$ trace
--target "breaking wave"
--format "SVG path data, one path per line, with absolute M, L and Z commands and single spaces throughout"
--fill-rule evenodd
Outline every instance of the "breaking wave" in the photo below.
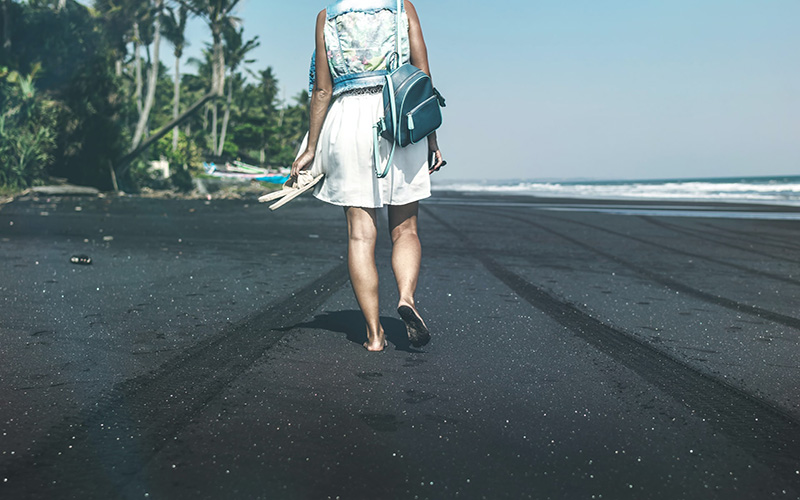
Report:
M 800 175 L 789 177 L 753 177 L 749 178 L 699 179 L 648 181 L 557 182 L 516 181 L 490 182 L 473 181 L 463 182 L 437 183 L 434 189 L 469 192 L 482 192 L 498 194 L 520 194 L 550 197 L 602 199 L 635 199 L 701 201 L 752 202 L 789 205 L 800 205 Z

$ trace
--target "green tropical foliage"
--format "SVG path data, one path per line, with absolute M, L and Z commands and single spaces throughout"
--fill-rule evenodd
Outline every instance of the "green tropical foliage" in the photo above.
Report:
M 0 0 L 0 187 L 19 189 L 59 176 L 75 183 L 112 190 L 116 181 L 123 190 L 135 190 L 140 186 L 165 184 L 163 180 L 148 177 L 148 161 L 163 159 L 169 161 L 172 177 L 166 184 L 183 189 L 191 189 L 191 175 L 202 171 L 203 161 L 237 159 L 263 166 L 288 166 L 308 126 L 308 97 L 304 91 L 287 103 L 278 99 L 278 80 L 271 68 L 252 69 L 251 53 L 259 44 L 257 38 L 245 39 L 242 21 L 234 15 L 240 0 L 94 0 L 90 9 L 73 0 Z M 184 61 L 186 22 L 193 16 L 207 23 L 212 34 L 201 60 Z M 174 68 L 166 68 L 158 56 L 170 50 L 176 59 Z
M 30 186 L 44 175 L 46 167 L 52 160 L 55 147 L 54 131 L 56 111 L 54 103 L 37 96 L 33 82 L 35 74 L 38 70 L 37 65 L 29 75 L 22 75 L 14 71 L 9 72 L 6 68 L 0 68 L 0 141 L 0 158 L 4 159 L 0 164 L 0 185 L 12 188 L 21 188 Z

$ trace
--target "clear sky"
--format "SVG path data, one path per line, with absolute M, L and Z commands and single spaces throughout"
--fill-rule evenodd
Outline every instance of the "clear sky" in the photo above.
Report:
M 439 142 L 449 164 L 438 176 L 443 179 L 629 179 L 776 175 L 800 175 L 800 0 L 561 0 L 539 1 L 414 0 L 428 46 L 434 82 L 447 99 Z M 254 53 L 254 70 L 272 66 L 288 100 L 306 87 L 316 13 L 326 6 L 326 0 L 243 0 L 238 10 L 248 38 L 258 35 L 262 44 Z M 195 21 L 189 31 L 189 56 L 196 54 L 210 37 L 205 27 Z

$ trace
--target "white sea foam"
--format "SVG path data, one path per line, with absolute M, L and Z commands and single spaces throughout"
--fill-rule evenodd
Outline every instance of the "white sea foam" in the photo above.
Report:
M 438 189 L 469 192 L 480 192 L 500 194 L 526 194 L 544 197 L 586 198 L 591 199 L 641 199 L 664 200 L 703 201 L 752 202 L 800 206 L 800 177 L 795 177 L 768 179 L 761 178 L 734 180 L 727 179 L 711 180 L 616 182 L 519 182 L 513 183 L 459 182 L 434 186 Z

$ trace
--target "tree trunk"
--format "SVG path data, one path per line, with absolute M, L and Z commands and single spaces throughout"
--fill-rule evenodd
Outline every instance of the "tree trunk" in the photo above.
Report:
M 233 92 L 233 75 L 230 76 L 228 83 L 228 93 L 225 111 L 223 119 L 221 135 L 219 142 L 217 153 L 217 156 L 221 156 L 223 152 L 230 115 L 232 102 Z
M 112 185 L 113 188 L 115 192 L 120 192 L 119 187 L 117 181 L 116 174 L 113 165 L 109 160 L 109 168 L 111 177 Z
M 136 20 L 133 25 L 134 43 L 134 56 L 135 78 L 135 92 L 134 96 L 137 106 L 137 110 L 141 116 L 143 110 L 142 95 L 142 89 L 143 85 L 142 78 L 142 68 L 140 52 L 140 35 L 138 22 Z
M 142 112 L 141 112 L 132 143 L 132 150 L 136 148 L 140 143 L 144 134 L 149 119 L 149 115 L 155 100 L 155 94 L 157 83 L 159 64 L 160 28 L 160 17 L 163 0 L 156 0 L 156 15 L 154 23 L 153 55 L 148 74 L 148 84 L 147 93 Z
M 223 49 L 222 34 L 222 25 L 217 22 L 210 26 L 212 33 L 213 42 L 212 63 L 212 79 L 211 92 L 218 96 L 222 96 L 224 92 L 224 83 L 225 61 Z M 217 136 L 218 128 L 218 107 L 215 101 L 212 105 L 212 133 L 211 150 L 214 152 L 218 142 Z
M 215 101 L 212 105 L 212 127 L 211 134 L 212 132 L 211 142 L 212 146 L 211 147 L 212 152 L 215 152 L 215 147 L 217 144 L 217 139 L 218 117 L 218 107 Z
M 279 119 L 278 130 L 281 131 L 281 148 L 282 150 L 285 146 L 286 142 L 286 135 L 284 130 L 283 132 L 283 125 L 285 108 L 281 108 L 279 115 Z
M 11 0 L 2 0 L 3 18 L 3 41 L 2 48 L 5 50 L 10 51 L 11 47 L 11 38 L 10 27 L 11 25 L 9 15 L 9 10 L 8 5 Z
M 212 78 L 212 92 L 222 97 L 224 91 L 225 69 L 225 60 L 222 39 L 222 27 L 218 22 L 211 26 L 213 42 Z
M 175 75 L 174 90 L 173 113 L 173 119 L 177 118 L 179 114 L 180 84 L 180 56 L 176 53 L 175 64 Z M 179 130 L 177 126 L 173 130 L 172 146 L 173 152 L 177 151 L 178 146 Z

